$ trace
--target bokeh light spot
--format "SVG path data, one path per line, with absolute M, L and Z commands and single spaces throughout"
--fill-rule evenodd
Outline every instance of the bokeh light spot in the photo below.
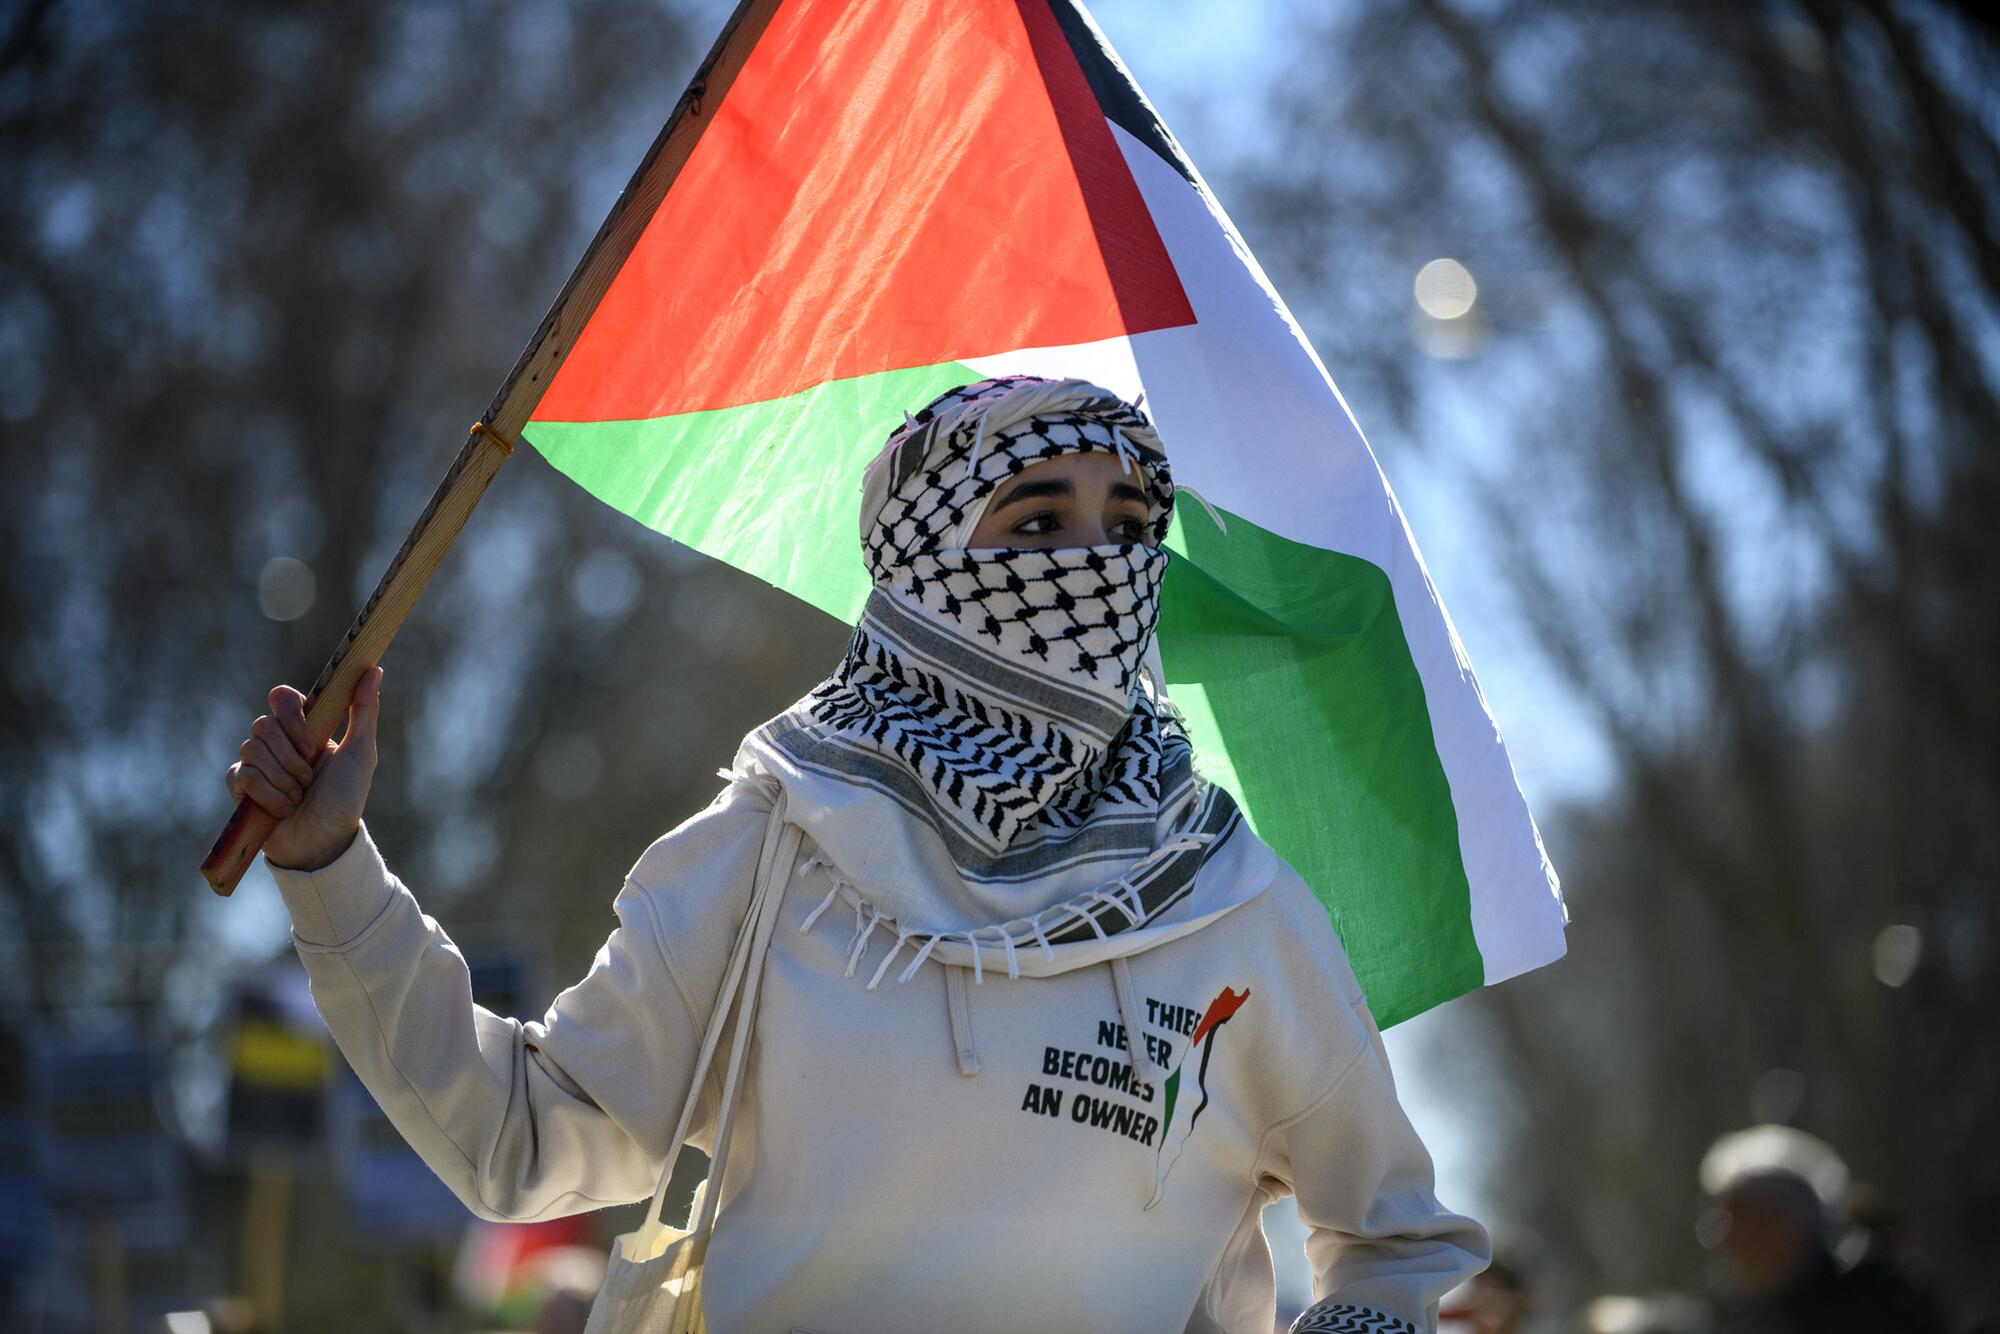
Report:
M 586 554 L 576 565 L 570 579 L 570 596 L 579 610 L 596 619 L 615 620 L 627 615 L 637 604 L 643 591 L 641 577 L 633 562 L 621 552 L 607 547 L 599 547 Z
M 274 621 L 289 622 L 304 616 L 313 605 L 316 595 L 316 580 L 310 568 L 301 561 L 291 557 L 279 556 L 267 561 L 260 572 L 258 580 L 258 601 L 263 614 Z
M 1908 924 L 1894 924 L 1883 928 L 1876 936 L 1873 945 L 1873 970 L 1878 981 L 1891 988 L 1900 988 L 1910 980 L 1920 962 L 1923 948 L 1922 932 L 1916 927 Z
M 1697 1242 L 1704 1250 L 1713 1250 L 1722 1243 L 1728 1231 L 1729 1217 L 1726 1210 L 1718 1206 L 1710 1206 L 1699 1213 L 1695 1222 L 1694 1231 Z
M 1413 287 L 1415 300 L 1424 313 L 1439 320 L 1453 320 L 1465 316 L 1473 307 L 1477 298 L 1477 285 L 1468 269 L 1459 260 L 1439 257 L 1424 265 L 1416 276 Z

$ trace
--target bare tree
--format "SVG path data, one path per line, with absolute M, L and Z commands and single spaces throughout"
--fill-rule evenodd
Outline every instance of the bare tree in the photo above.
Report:
M 1551 1247 L 1557 1283 L 1569 1289 L 1699 1282 L 1694 1166 L 1707 1140 L 1755 1115 L 1792 1119 L 1825 1135 L 1911 1215 L 1963 1304 L 1993 1310 L 2000 1293 L 1985 1255 L 2000 1217 L 1993 1023 L 2000 1005 L 1991 887 L 2000 876 L 2000 696 L 1990 682 L 2000 623 L 2000 548 L 1991 532 L 2000 421 L 2000 157 L 1989 93 L 2000 64 L 1990 28 L 1941 4 L 1418 3 L 1304 16 L 1313 40 L 1271 109 L 1284 128 L 1257 169 L 1247 228 L 1288 292 L 1303 293 L 1316 340 L 1379 441 L 1409 441 L 1458 477 L 1537 647 L 1601 729 L 1615 759 L 1616 788 L 1553 821 L 1552 846 L 1576 904 L 1571 962 L 1479 1001 L 1487 1068 L 1509 1086 L 1495 1117 L 1517 1150 L 1495 1158 L 1493 1192 Z M 1410 307 L 1410 276 L 1440 255 L 1462 260 L 1479 284 L 1470 312 L 1441 320 Z
M 270 684 L 313 677 L 677 96 L 720 16 L 637 0 L 536 4 L 270 5 L 191 0 L 155 6 L 14 4 L 0 24 L 0 340 L 0 467 L 7 502 L 0 544 L 0 1016 L 13 1041 L 111 1006 L 175 1043 L 199 1037 L 229 961 L 283 946 L 231 927 L 251 905 L 214 902 L 193 870 L 229 808 L 219 779 Z M 519 450 L 388 657 L 383 756 L 369 822 L 395 865 L 461 935 L 525 952 L 547 990 L 581 972 L 607 930 L 620 877 L 647 842 L 706 801 L 738 735 L 793 700 L 838 654 L 840 627 L 617 516 Z
M 196 0 L 155 7 L 15 5 L 0 25 L 0 351 L 10 372 L 0 405 L 7 514 L 0 545 L 0 1007 L 9 1045 L 110 1011 L 198 1054 L 229 964 L 282 946 L 232 927 L 253 905 L 213 901 L 193 870 L 229 807 L 219 777 L 269 684 L 314 675 L 676 97 L 720 15 L 623 0 L 568 5 L 267 6 Z M 612 924 L 611 895 L 646 842 L 706 802 L 738 735 L 796 698 L 839 653 L 840 626 L 614 515 L 522 449 L 501 476 L 388 658 L 382 765 L 368 818 L 391 860 L 469 947 L 523 954 L 544 995 L 582 970 Z M 360 1272 L 321 1253 L 286 1327 L 353 1328 Z M 2 1101 L 24 1090 L 11 1068 Z

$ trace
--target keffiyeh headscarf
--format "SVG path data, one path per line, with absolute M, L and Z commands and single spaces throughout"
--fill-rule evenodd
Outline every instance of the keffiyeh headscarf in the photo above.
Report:
M 860 540 L 874 587 L 840 666 L 802 701 L 746 738 L 736 769 L 772 773 L 786 786 L 790 812 L 846 877 L 865 889 L 878 914 L 932 937 L 999 929 L 1025 921 L 1038 940 L 1105 934 L 1146 921 L 1185 893 L 1207 850 L 1237 825 L 1234 802 L 1194 773 L 1188 739 L 1142 668 L 1156 627 L 1167 551 L 1141 542 L 1068 549 L 964 549 L 986 506 L 1006 481 L 1041 460 L 1086 450 L 1113 454 L 1146 495 L 1152 540 L 1166 536 L 1175 500 L 1171 472 L 1157 435 L 1139 409 L 1087 381 L 1016 376 L 978 381 L 943 394 L 893 431 L 864 478 Z M 1050 911 L 1115 879 L 1125 891 L 1123 912 Z

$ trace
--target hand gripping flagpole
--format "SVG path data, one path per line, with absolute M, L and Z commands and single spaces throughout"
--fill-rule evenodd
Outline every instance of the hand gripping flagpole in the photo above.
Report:
M 498 469 L 513 450 L 512 442 L 484 421 L 477 422 L 414 527 L 308 692 L 305 703 L 305 718 L 314 757 L 323 749 L 347 710 L 360 675 L 379 660 Z M 278 819 L 246 797 L 239 802 L 200 868 L 217 894 L 229 895 L 278 823 Z
M 691 153 L 705 126 L 704 107 L 719 104 L 780 0 L 741 0 L 667 121 L 482 418 L 476 424 L 408 536 L 308 693 L 304 709 L 316 758 L 351 704 L 354 688 L 367 668 L 378 662 L 529 419 L 541 397 Z M 217 894 L 230 895 L 279 821 L 247 798 L 242 798 L 200 868 Z

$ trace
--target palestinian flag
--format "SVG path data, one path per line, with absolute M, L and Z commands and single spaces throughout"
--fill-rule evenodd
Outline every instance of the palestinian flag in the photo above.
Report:
M 1472 672 L 1387 484 L 1333 383 L 1231 223 L 1084 11 L 1072 0 L 750 0 L 737 13 L 670 134 L 697 134 L 522 432 L 554 465 L 618 510 L 847 620 L 856 618 L 868 587 L 857 546 L 858 479 L 891 427 L 942 390 L 988 374 L 1078 375 L 1146 404 L 1183 480 L 1216 507 L 1180 506 L 1159 634 L 1165 675 L 1209 774 L 1234 791 L 1255 828 L 1300 870 L 1327 906 L 1383 1024 L 1560 956 L 1565 918 L 1555 880 Z
M 1237 1011 L 1249 997 L 1249 991 L 1236 992 L 1225 986 L 1204 1012 L 1183 1051 L 1181 1060 L 1164 1082 L 1160 1144 L 1156 1157 L 1156 1182 L 1154 1194 L 1145 1207 L 1151 1210 L 1163 1197 L 1166 1179 L 1180 1156 L 1201 1115 L 1210 1102 L 1206 1082 L 1208 1066 L 1216 1033 Z M 1194 1072 L 1191 1079 L 1183 1080 L 1191 1064 Z

